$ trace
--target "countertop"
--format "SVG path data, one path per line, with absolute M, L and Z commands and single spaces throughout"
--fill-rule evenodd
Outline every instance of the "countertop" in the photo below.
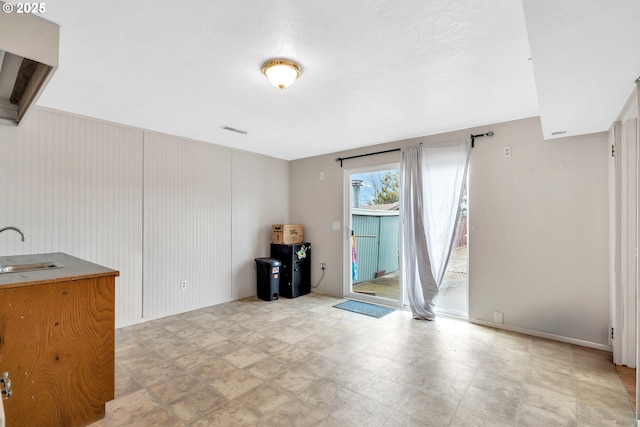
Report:
M 55 262 L 63 265 L 65 267 L 51 269 L 0 274 L 0 290 L 2 289 L 66 281 L 70 281 L 103 276 L 118 276 L 120 272 L 60 252 L 55 253 L 49 253 L 25 255 L 17 255 L 0 257 L 0 266 L 6 266 L 20 264 Z

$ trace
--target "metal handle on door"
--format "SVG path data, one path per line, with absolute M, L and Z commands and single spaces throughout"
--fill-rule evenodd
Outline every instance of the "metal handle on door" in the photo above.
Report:
M 1 394 L 3 399 L 8 399 L 12 397 L 11 383 L 8 372 L 4 372 L 1 378 L 0 379 L 0 384 L 2 384 Z

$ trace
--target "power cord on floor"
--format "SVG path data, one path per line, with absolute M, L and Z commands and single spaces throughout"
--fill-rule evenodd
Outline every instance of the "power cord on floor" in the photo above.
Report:
M 322 275 L 318 282 L 315 286 L 313 285 L 310 286 L 313 288 L 317 288 L 320 284 L 324 277 L 325 273 L 326 266 L 323 263 L 321 267 L 322 273 Z

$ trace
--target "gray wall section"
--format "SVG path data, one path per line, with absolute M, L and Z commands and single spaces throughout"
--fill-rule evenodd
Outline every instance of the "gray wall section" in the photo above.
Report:
M 346 236 L 344 229 L 332 230 L 332 221 L 344 221 L 343 207 L 344 169 L 395 163 L 401 158 L 397 152 L 345 161 L 343 170 L 334 158 L 448 139 L 493 130 L 496 136 L 478 139 L 471 155 L 469 174 L 469 244 L 470 318 L 493 323 L 495 310 L 504 313 L 504 325 L 604 345 L 608 344 L 609 312 L 608 258 L 607 134 L 603 133 L 547 141 L 543 140 L 539 117 L 454 132 L 405 140 L 339 153 L 291 161 L 291 222 L 305 225 L 305 239 L 314 244 L 313 283 L 317 283 L 321 274 L 319 262 L 327 263 L 326 275 L 317 291 L 339 296 L 343 296 L 343 242 Z M 511 147 L 512 157 L 503 157 L 503 147 Z

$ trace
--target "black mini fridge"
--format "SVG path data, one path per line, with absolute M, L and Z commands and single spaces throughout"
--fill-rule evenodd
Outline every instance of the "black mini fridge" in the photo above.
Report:
M 297 244 L 288 245 L 280 244 L 271 244 L 270 257 L 278 260 L 281 262 L 279 295 L 289 298 L 295 298 L 302 295 L 309 294 L 311 290 L 311 244 L 307 242 Z

